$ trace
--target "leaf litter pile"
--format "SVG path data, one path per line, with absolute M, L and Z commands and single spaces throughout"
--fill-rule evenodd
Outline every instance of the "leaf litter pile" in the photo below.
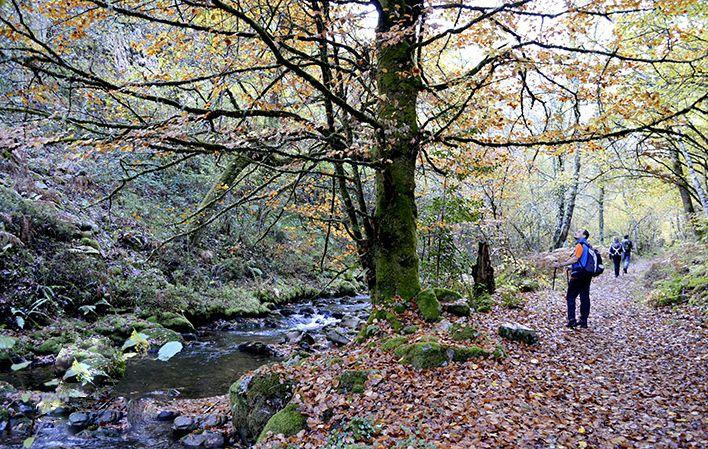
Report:
M 395 354 L 380 347 L 384 337 L 310 357 L 302 366 L 285 368 L 278 364 L 272 367 L 297 380 L 300 386 L 295 399 L 307 419 L 308 429 L 294 436 L 271 435 L 259 448 L 291 447 L 298 448 L 348 447 L 334 444 L 332 438 L 353 421 L 370 423 L 369 430 L 350 433 L 345 442 L 362 444 L 354 447 L 387 448 L 700 448 L 708 447 L 706 362 L 708 357 L 704 328 L 700 320 L 682 311 L 654 311 L 641 303 L 637 272 L 616 279 L 606 274 L 592 283 L 590 329 L 571 330 L 564 327 L 565 307 L 563 287 L 527 294 L 523 310 L 508 310 L 497 306 L 488 314 L 475 313 L 469 318 L 447 318 L 451 321 L 469 322 L 483 334 L 475 343 L 490 350 L 502 342 L 507 356 L 501 360 L 486 356 L 423 371 L 401 364 Z M 539 330 L 540 342 L 534 346 L 500 340 L 495 334 L 500 323 L 513 320 Z M 338 386 L 341 373 L 350 370 L 367 370 L 369 374 L 362 393 L 341 392 Z M 443 324 L 425 325 L 408 312 L 405 320 L 422 327 L 410 340 L 433 334 L 442 341 L 446 334 Z M 382 325 L 389 334 L 394 332 Z

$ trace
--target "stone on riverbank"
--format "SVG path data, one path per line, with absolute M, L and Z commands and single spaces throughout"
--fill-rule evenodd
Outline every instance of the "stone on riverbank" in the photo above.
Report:
M 297 408 L 297 406 L 291 403 L 270 418 L 259 436 L 257 440 L 259 442 L 265 439 L 269 433 L 276 434 L 281 434 L 287 437 L 294 435 L 306 428 L 306 419 Z
M 190 449 L 216 449 L 224 447 L 225 441 L 224 436 L 220 433 L 209 431 L 205 431 L 201 433 L 195 433 L 187 435 L 180 439 L 180 441 L 185 448 Z
M 238 381 L 232 384 L 229 390 L 229 396 L 234 428 L 242 441 L 249 444 L 257 439 L 272 416 L 282 410 L 291 401 L 293 394 L 293 386 L 290 381 L 283 379 L 278 373 L 272 373 L 262 370 L 258 370 L 252 373 L 242 376 Z

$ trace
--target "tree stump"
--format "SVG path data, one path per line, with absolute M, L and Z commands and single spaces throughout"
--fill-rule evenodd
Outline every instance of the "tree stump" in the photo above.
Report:
M 476 293 L 486 292 L 492 294 L 495 290 L 494 270 L 491 263 L 489 245 L 487 242 L 479 242 L 477 261 L 473 267 L 474 289 Z

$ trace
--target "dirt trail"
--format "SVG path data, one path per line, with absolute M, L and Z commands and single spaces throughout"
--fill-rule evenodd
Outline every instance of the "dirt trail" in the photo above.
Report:
M 708 447 L 707 383 L 708 353 L 705 330 L 695 318 L 679 313 L 653 310 L 638 300 L 644 293 L 641 287 L 641 277 L 649 264 L 641 263 L 632 267 L 630 273 L 616 278 L 610 272 L 595 280 L 591 288 L 590 329 L 572 330 L 563 327 L 565 314 L 564 282 L 558 283 L 555 290 L 533 294 L 525 310 L 509 314 L 509 318 L 530 324 L 541 331 L 542 341 L 537 348 L 510 348 L 511 357 L 504 370 L 510 391 L 496 405 L 508 405 L 526 410 L 517 422 L 529 438 L 516 439 L 514 425 L 501 430 L 513 441 L 524 447 L 639 447 L 643 448 Z M 490 328 L 498 323 L 500 311 L 495 311 L 495 315 L 486 320 Z

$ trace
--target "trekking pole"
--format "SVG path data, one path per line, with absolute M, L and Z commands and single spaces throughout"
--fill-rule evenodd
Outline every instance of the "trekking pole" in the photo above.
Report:
M 557 271 L 557 267 L 555 268 L 554 268 L 552 284 L 552 290 L 555 290 L 555 284 Z

